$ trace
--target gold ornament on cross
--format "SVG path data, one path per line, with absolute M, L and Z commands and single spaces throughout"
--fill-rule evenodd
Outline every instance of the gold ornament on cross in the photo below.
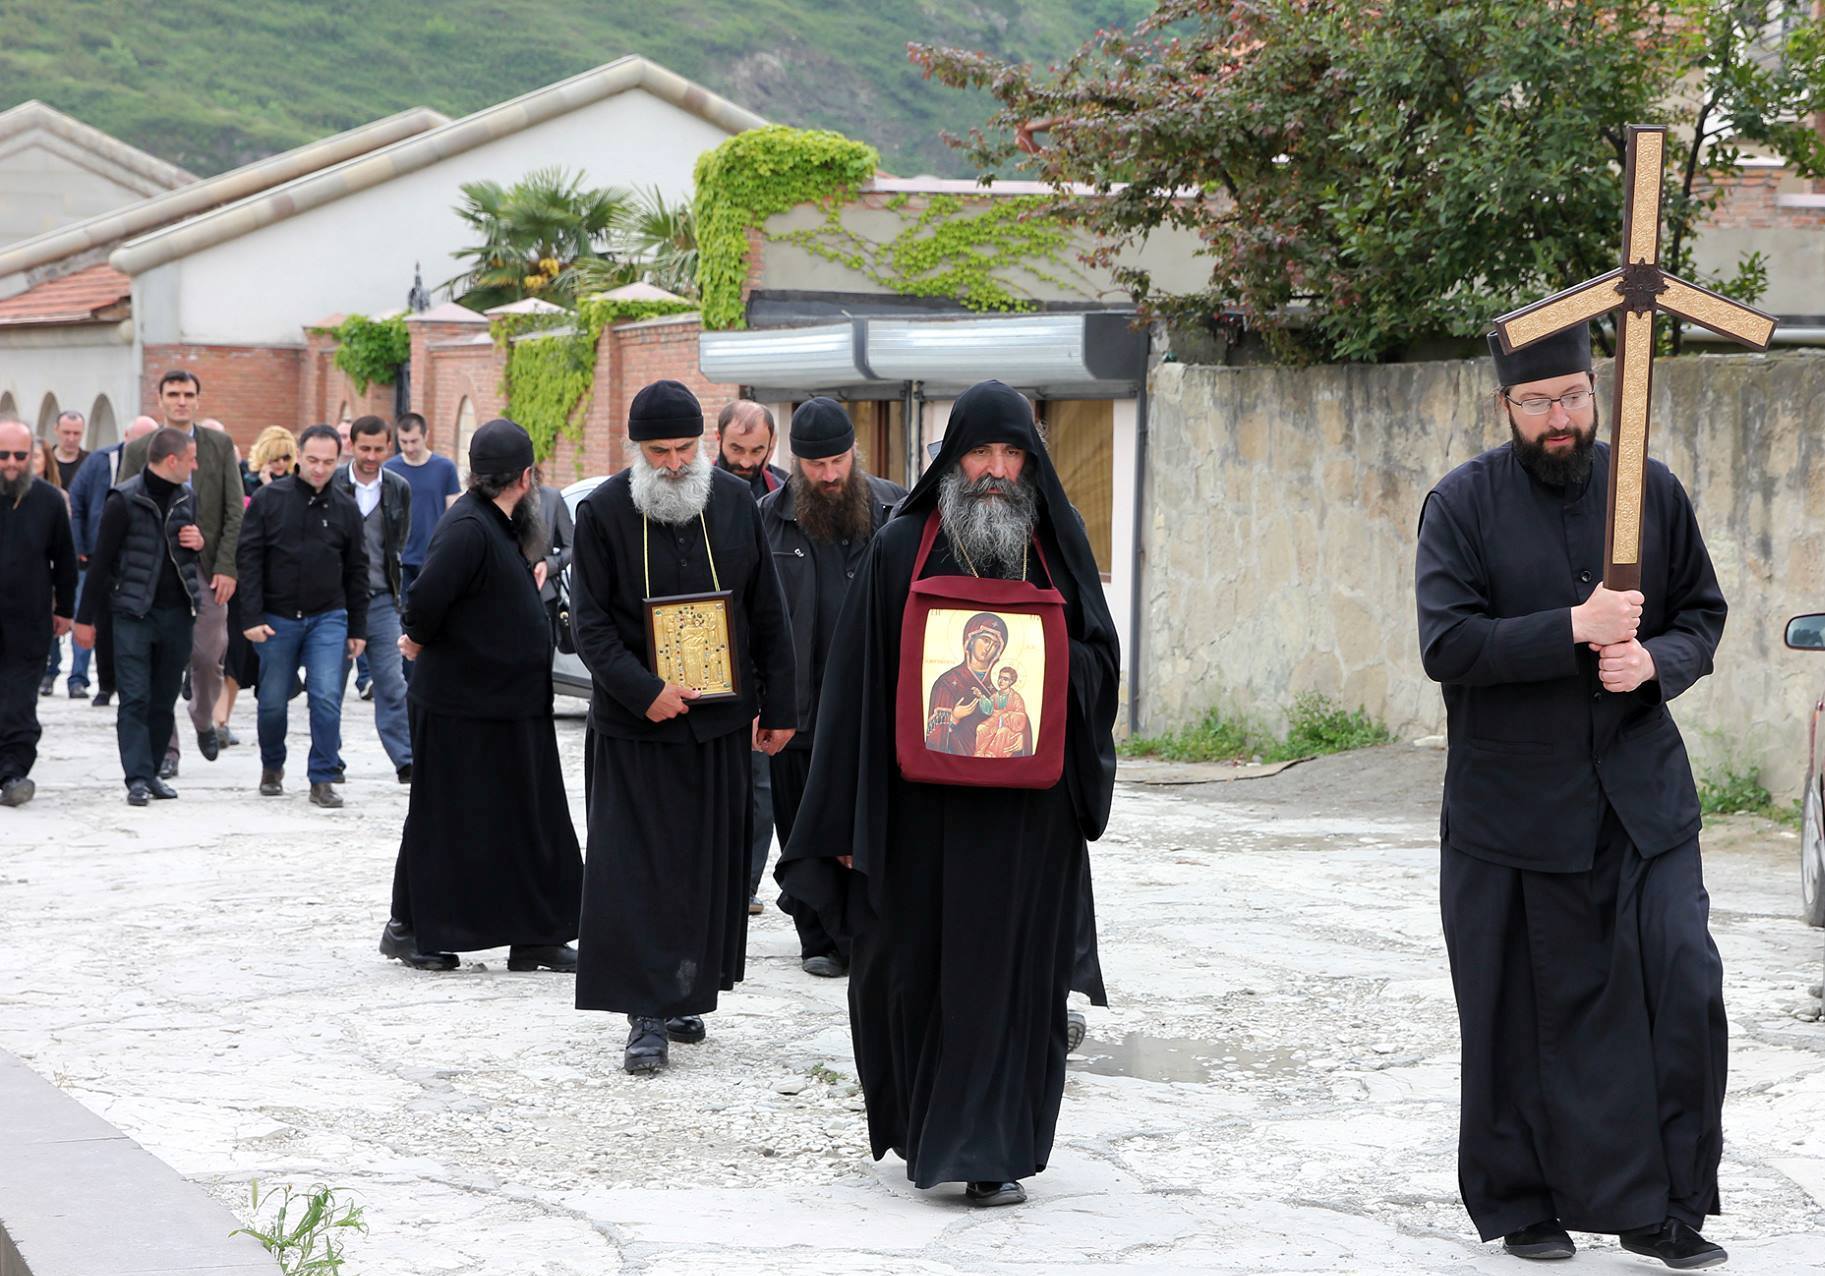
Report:
M 1776 325 L 1775 317 L 1662 271 L 1658 263 L 1663 162 L 1667 129 L 1663 126 L 1632 125 L 1627 128 L 1622 266 L 1497 319 L 1494 325 L 1505 354 L 1614 311 L 1616 339 L 1604 584 L 1614 591 L 1640 588 L 1641 515 L 1650 428 L 1649 403 L 1654 356 L 1656 311 L 1664 311 L 1755 350 L 1767 349 Z

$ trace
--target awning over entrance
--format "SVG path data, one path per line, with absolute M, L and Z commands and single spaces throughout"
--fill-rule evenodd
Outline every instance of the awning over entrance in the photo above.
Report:
M 1033 314 L 933 319 L 857 317 L 841 324 L 700 334 L 700 368 L 711 381 L 793 392 L 793 398 L 813 390 L 842 390 L 852 397 L 897 398 L 904 383 L 923 382 L 928 394 L 959 389 L 992 376 L 1024 389 L 1089 397 L 1128 397 L 1146 374 L 1147 332 L 1136 328 L 1132 311 Z

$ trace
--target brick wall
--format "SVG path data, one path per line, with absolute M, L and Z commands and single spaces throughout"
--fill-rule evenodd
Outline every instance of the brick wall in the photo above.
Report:
M 700 398 L 708 424 L 738 392 L 738 387 L 708 382 L 698 370 L 699 322 L 694 314 L 616 325 L 605 329 L 598 340 L 595 387 L 583 418 L 581 442 L 561 441 L 543 467 L 547 482 L 562 488 L 580 477 L 615 473 L 627 464 L 626 419 L 633 396 L 647 383 L 666 378 L 682 381 Z M 462 401 L 467 398 L 477 424 L 509 413 L 499 391 L 506 357 L 490 342 L 474 342 L 474 325 L 426 323 L 413 325 L 413 402 L 430 423 L 433 448 L 463 463 L 459 455 L 457 422 Z
M 158 417 L 157 385 L 164 372 L 185 369 L 198 377 L 202 386 L 199 415 L 220 420 L 244 451 L 265 427 L 277 424 L 295 428 L 299 422 L 301 379 L 305 350 L 294 347 L 255 347 L 179 344 L 146 345 L 141 364 L 141 397 L 138 411 Z
M 296 429 L 315 423 L 334 423 L 341 419 L 340 412 L 345 406 L 350 420 L 370 413 L 391 421 L 395 413 L 395 389 L 391 383 L 370 383 L 366 394 L 358 393 L 348 375 L 335 365 L 334 360 L 339 344 L 335 338 L 322 332 L 307 330 L 305 349 L 300 360 L 300 390 Z
M 1825 229 L 1825 208 L 1783 206 L 1778 201 L 1778 196 L 1817 193 L 1820 185 L 1792 178 L 1785 168 L 1758 166 L 1737 169 L 1714 185 L 1724 189 L 1724 199 L 1703 224 L 1704 228 L 1731 229 Z M 1703 197 L 1713 187 L 1702 184 L 1695 186 L 1695 196 Z

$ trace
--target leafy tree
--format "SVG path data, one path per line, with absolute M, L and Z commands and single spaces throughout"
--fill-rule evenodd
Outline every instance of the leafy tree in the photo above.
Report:
M 1172 294 L 1138 267 L 1116 269 L 1138 300 L 1163 313 L 1207 317 L 1220 307 L 1237 306 L 1283 357 L 1374 361 L 1430 336 L 1476 337 L 1494 315 L 1610 268 L 1619 244 L 1623 126 L 1632 121 L 1681 124 L 1685 139 L 1667 148 L 1676 191 L 1667 202 L 1667 266 L 1689 273 L 1694 228 L 1719 195 L 1715 181 L 1743 143 L 1771 144 L 1803 175 L 1825 175 L 1824 143 L 1796 121 L 1825 106 L 1825 40 L 1813 23 L 1780 24 L 1811 0 L 1408 0 L 1381 4 L 1286 0 L 1159 0 L 1153 15 L 1130 30 L 1103 30 L 1067 61 L 1044 72 L 964 49 L 910 45 L 912 60 L 944 85 L 990 91 L 1000 108 L 966 139 L 953 139 L 985 173 L 1017 168 L 1059 189 L 1058 212 L 1098 234 L 1093 260 L 1106 265 L 1162 225 L 1189 229 L 1201 237 L 1212 268 L 1203 288 Z M 1752 297 L 1764 277 L 1753 259 L 1732 278 L 1707 282 Z M 1101 198 L 1066 198 L 1067 183 L 1087 183 Z M 1681 85 L 1695 86 L 1696 102 L 1678 100 Z
M 579 259 L 558 283 L 571 297 L 583 297 L 641 280 L 685 298 L 695 297 L 698 254 L 693 205 L 689 199 L 674 204 L 656 187 L 636 190 L 608 255 Z
M 469 268 L 442 286 L 461 303 L 477 310 L 535 296 L 562 303 L 574 296 L 560 281 L 577 262 L 611 256 L 632 209 L 629 195 L 616 188 L 586 188 L 583 175 L 555 167 L 537 169 L 509 187 L 493 181 L 465 182 L 457 214 L 476 232 L 480 242 L 455 254 Z

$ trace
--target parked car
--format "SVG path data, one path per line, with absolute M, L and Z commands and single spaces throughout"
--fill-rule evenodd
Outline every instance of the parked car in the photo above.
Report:
M 554 650 L 552 671 L 554 691 L 559 694 L 588 699 L 592 693 L 592 681 L 590 673 L 578 656 Z M 599 475 L 580 480 L 564 488 L 560 494 L 574 520 L 578 505 L 609 476 Z M 562 575 L 563 597 L 572 597 L 571 588 L 573 567 L 567 567 Z
M 1801 895 L 1803 915 L 1811 926 L 1825 926 L 1825 786 L 1825 740 L 1821 740 L 1821 723 L 1825 716 L 1825 693 L 1816 698 L 1811 709 L 1808 733 L 1808 768 L 1802 800 L 1801 823 Z M 1825 652 L 1825 612 L 1793 617 L 1786 626 L 1785 643 L 1790 649 Z

